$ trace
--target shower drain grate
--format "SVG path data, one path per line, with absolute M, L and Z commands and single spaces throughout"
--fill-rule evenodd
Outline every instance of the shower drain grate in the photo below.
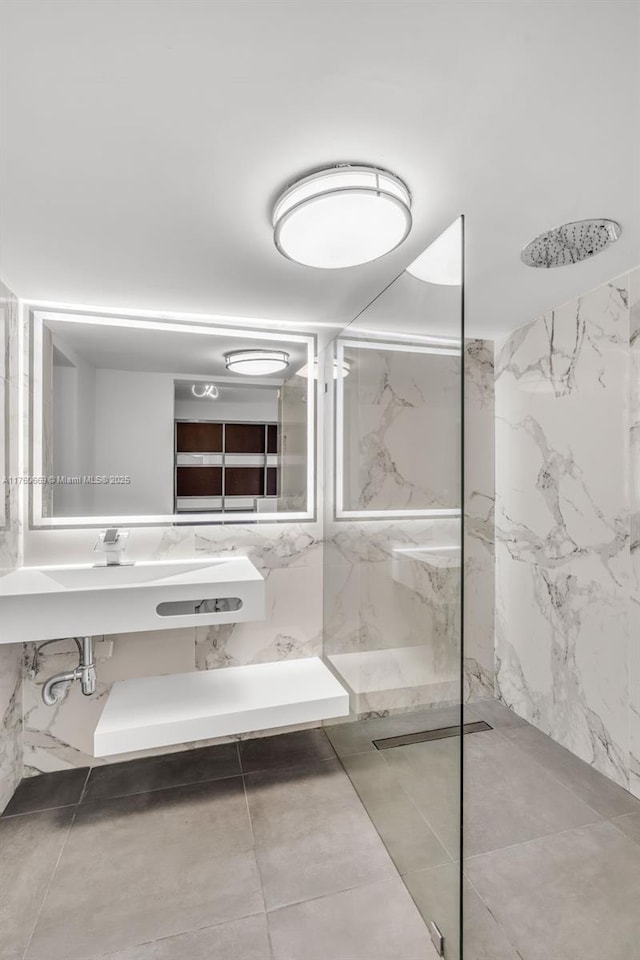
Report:
M 389 749 L 400 746 L 460 736 L 460 725 L 454 725 L 441 728 L 381 739 L 373 740 L 373 745 L 379 750 Z M 464 734 L 486 731 L 494 729 L 484 721 L 476 721 L 464 724 L 463 730 Z

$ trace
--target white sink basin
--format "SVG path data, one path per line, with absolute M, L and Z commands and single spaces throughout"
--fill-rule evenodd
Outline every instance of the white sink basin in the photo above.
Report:
M 265 584 L 263 578 L 246 556 L 169 562 L 158 561 L 111 567 L 83 565 L 24 567 L 0 578 L 0 643 L 27 642 L 75 636 L 84 636 L 178 628 L 179 627 L 260 620 L 265 618 Z
M 160 565 L 146 564 L 123 566 L 39 568 L 44 575 L 64 587 L 79 589 L 92 589 L 98 587 L 110 587 L 141 583 L 156 582 L 180 575 L 185 576 L 193 571 L 202 569 L 202 563 L 181 564 L 169 563 Z

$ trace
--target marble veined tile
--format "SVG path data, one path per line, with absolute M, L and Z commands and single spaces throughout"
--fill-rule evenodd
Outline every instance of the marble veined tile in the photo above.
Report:
M 640 798 L 640 267 L 632 272 L 629 279 L 630 311 L 630 392 L 629 449 L 631 510 L 630 530 L 631 556 L 630 639 L 629 662 L 630 696 L 630 790 Z
M 603 286 L 543 316 L 512 334 L 499 348 L 496 361 L 496 647 L 497 684 L 500 697 L 520 715 L 623 786 L 629 787 L 629 696 L 630 508 L 628 492 L 629 335 L 628 280 L 623 278 Z

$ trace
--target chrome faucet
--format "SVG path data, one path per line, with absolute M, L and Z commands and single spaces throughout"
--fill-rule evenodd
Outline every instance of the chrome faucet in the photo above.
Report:
M 103 552 L 107 555 L 104 563 L 97 562 L 94 566 L 111 566 L 130 565 L 132 561 L 123 561 L 123 556 L 129 536 L 129 531 L 121 531 L 117 528 L 109 528 L 100 533 L 94 547 L 94 551 Z

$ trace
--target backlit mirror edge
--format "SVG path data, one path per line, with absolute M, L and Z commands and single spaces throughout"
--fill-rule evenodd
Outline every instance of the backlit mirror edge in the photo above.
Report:
M 345 482 L 344 457 L 344 376 L 338 374 L 334 380 L 335 412 L 334 435 L 335 439 L 334 462 L 334 521 L 417 519 L 460 519 L 462 512 L 460 508 L 449 507 L 416 509 L 404 508 L 382 510 L 374 509 L 352 510 L 344 509 L 344 486 Z M 344 347 L 354 347 L 358 349 L 377 349 L 394 350 L 402 352 L 418 352 L 463 358 L 461 342 L 445 338 L 439 344 L 436 337 L 428 338 L 429 343 L 420 344 L 389 340 L 360 338 L 356 336 L 339 336 L 334 341 L 333 345 L 335 364 L 338 371 L 342 370 L 345 362 Z
M 128 317 L 109 313 L 108 309 L 95 313 L 55 309 L 56 305 L 47 306 L 41 303 L 37 310 L 23 301 L 25 333 L 28 338 L 28 393 L 27 397 L 29 460 L 30 477 L 44 477 L 43 462 L 44 431 L 43 426 L 42 330 L 46 320 L 131 327 L 139 329 L 154 329 L 160 332 L 187 332 L 217 336 L 235 336 L 261 340 L 289 341 L 306 345 L 306 361 L 310 369 L 318 350 L 318 337 L 316 333 L 304 333 L 282 330 L 275 333 L 258 328 L 176 320 L 168 321 L 153 317 Z M 307 411 L 307 476 L 306 509 L 301 511 L 264 513 L 257 517 L 254 511 L 221 518 L 219 514 L 191 513 L 147 515 L 72 516 L 46 517 L 42 515 L 42 484 L 30 483 L 28 493 L 28 529 L 34 531 L 96 528 L 111 525 L 135 527 L 180 526 L 214 526 L 246 524 L 315 522 L 317 518 L 317 486 L 316 465 L 318 461 L 317 394 L 322 385 L 321 378 L 308 377 L 306 391 Z

